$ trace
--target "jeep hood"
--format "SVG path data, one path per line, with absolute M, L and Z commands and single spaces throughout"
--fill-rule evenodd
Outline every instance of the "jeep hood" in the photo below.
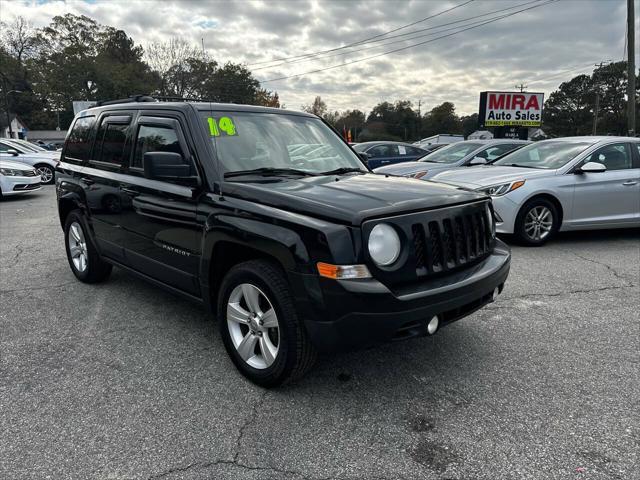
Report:
M 434 177 L 433 181 L 446 183 L 450 185 L 467 187 L 473 189 L 506 183 L 519 180 L 523 180 L 555 175 L 556 170 L 538 169 L 503 166 L 489 166 L 480 166 L 471 168 L 467 167 L 460 167 L 447 171 L 441 172 Z
M 396 215 L 475 201 L 486 198 L 485 195 L 456 187 L 432 182 L 398 177 L 390 177 L 370 173 L 359 175 L 308 177 L 268 177 L 229 182 L 224 182 L 224 194 L 290 211 L 347 224 L 360 225 L 362 221 L 370 218 Z

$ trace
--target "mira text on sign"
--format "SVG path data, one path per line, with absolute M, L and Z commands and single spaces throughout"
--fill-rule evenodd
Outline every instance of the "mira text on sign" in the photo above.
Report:
M 534 127 L 541 126 L 544 95 L 540 93 L 498 92 L 482 92 L 480 100 L 480 110 L 479 115 L 481 123 L 484 122 L 484 127 L 499 126 L 523 126 Z

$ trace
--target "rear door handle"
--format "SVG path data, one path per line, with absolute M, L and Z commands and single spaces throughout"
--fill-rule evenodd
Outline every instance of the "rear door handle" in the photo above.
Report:
M 628 186 L 636 185 L 639 182 L 635 180 L 629 180 L 625 182 L 621 185 Z

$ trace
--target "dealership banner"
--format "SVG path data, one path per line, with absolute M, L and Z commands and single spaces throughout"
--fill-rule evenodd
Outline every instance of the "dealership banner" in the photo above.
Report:
M 506 92 L 481 92 L 480 97 L 479 122 L 481 127 L 504 126 L 514 126 L 537 127 L 541 126 L 544 97 L 544 93 Z

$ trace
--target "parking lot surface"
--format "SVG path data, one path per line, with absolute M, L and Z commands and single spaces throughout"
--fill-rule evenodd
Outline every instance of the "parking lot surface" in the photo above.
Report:
M 296 385 L 268 391 L 252 385 L 237 373 L 223 348 L 215 323 L 197 307 L 116 269 L 106 284 L 86 285 L 76 281 L 67 263 L 52 186 L 31 195 L 0 202 L 0 478 L 203 479 L 627 479 L 640 477 L 640 232 L 636 230 L 566 234 L 541 249 L 514 247 L 511 276 L 499 301 L 430 337 L 320 359 L 315 369 Z

